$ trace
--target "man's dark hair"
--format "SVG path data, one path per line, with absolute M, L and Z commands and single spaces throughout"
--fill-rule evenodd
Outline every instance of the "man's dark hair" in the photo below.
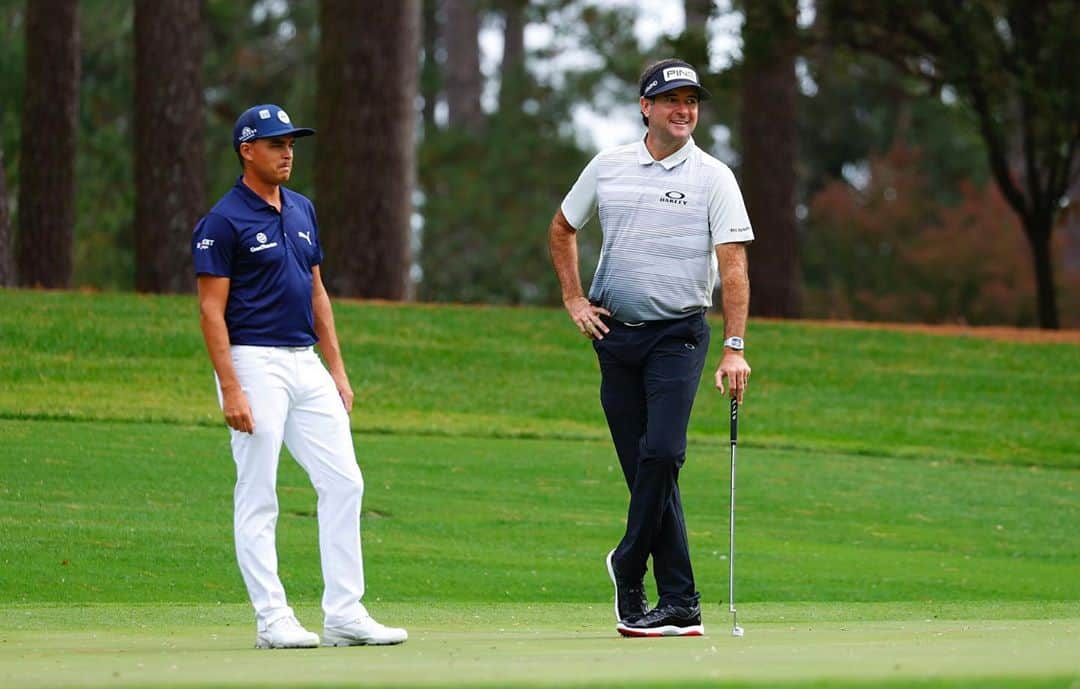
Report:
M 647 66 L 642 73 L 639 79 L 639 96 L 643 96 L 650 76 L 659 70 L 670 66 L 687 64 L 683 60 L 676 58 L 668 58 L 653 63 Z M 643 112 L 641 114 L 644 125 L 648 126 L 649 121 Z M 654 98 L 649 98 L 650 103 L 654 101 Z

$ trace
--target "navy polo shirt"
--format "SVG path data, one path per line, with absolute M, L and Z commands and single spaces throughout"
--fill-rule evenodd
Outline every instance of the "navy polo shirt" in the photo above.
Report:
M 243 183 L 241 178 L 194 228 L 192 250 L 196 274 L 231 278 L 225 317 L 231 344 L 267 346 L 307 346 L 317 342 L 312 308 L 313 268 L 321 263 L 322 256 L 314 207 L 309 199 L 284 187 L 280 188 L 282 209 L 280 213 Z

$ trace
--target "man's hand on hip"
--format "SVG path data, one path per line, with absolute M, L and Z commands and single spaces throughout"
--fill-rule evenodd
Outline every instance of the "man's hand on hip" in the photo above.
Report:
M 602 322 L 600 315 L 611 315 L 607 309 L 591 304 L 584 296 L 571 299 L 565 305 L 571 319 L 583 335 L 591 339 L 602 339 L 605 334 L 609 332 L 609 328 Z

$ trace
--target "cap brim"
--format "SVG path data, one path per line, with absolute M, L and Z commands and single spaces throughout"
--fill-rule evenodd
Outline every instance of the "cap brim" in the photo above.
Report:
M 294 128 L 274 131 L 263 134 L 258 134 L 247 141 L 248 142 L 260 139 L 265 139 L 288 136 L 293 136 L 297 138 L 314 135 L 316 131 L 310 128 Z
M 698 90 L 700 100 L 707 100 L 711 98 L 711 94 L 703 87 L 698 83 L 688 80 L 676 80 L 665 84 L 657 90 L 646 96 L 648 99 L 664 93 L 683 87 L 692 87 Z
M 314 135 L 316 131 L 310 128 L 295 128 L 295 129 L 279 132 L 269 136 L 286 136 L 291 135 L 298 138 Z M 267 137 L 259 137 L 263 139 Z

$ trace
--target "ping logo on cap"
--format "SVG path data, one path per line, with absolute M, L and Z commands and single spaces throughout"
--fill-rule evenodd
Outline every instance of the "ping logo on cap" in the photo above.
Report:
M 696 84 L 699 83 L 696 72 L 692 69 L 685 67 L 671 67 L 663 70 L 663 77 L 665 82 L 677 80 L 689 80 Z
M 258 113 L 259 119 L 270 119 L 271 115 L 269 109 L 261 109 Z

